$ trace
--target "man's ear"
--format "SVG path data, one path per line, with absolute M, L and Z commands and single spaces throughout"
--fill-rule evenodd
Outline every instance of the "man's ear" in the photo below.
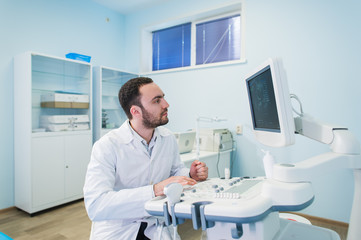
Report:
M 139 118 L 137 117 L 141 116 L 142 112 L 140 107 L 135 105 L 132 105 L 130 109 L 130 113 L 132 114 L 133 118 Z

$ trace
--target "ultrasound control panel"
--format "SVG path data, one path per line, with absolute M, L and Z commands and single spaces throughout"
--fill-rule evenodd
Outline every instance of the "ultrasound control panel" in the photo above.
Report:
M 197 185 L 185 187 L 181 197 L 182 200 L 186 200 L 192 198 L 207 198 L 212 199 L 210 198 L 229 199 L 238 199 L 245 198 L 247 194 L 245 193 L 250 190 L 251 192 L 253 187 L 262 182 L 263 182 L 264 178 L 262 177 L 255 178 L 243 177 L 238 178 L 226 179 L 213 178 L 203 182 L 199 182 Z M 253 189 L 255 192 L 258 189 Z
M 314 198 L 311 184 L 306 182 L 296 183 L 289 183 L 281 182 L 263 177 L 238 177 L 229 179 L 212 178 L 198 183 L 192 186 L 183 186 L 183 191 L 180 191 L 178 196 L 179 202 L 169 201 L 167 196 L 156 197 L 146 203 L 145 208 L 150 215 L 164 217 L 166 224 L 170 224 L 177 225 L 182 223 L 187 219 L 191 219 L 193 224 L 194 229 L 202 228 L 204 230 L 212 227 L 218 222 L 228 223 L 238 225 L 264 221 L 272 212 L 300 210 L 310 205 Z

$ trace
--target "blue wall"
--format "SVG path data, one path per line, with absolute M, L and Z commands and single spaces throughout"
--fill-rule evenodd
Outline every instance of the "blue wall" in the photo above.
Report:
M 262 146 L 255 140 L 251 131 L 251 122 L 245 87 L 242 77 L 249 71 L 269 57 L 282 57 L 287 73 L 290 91 L 297 94 L 302 100 L 304 111 L 324 121 L 347 126 L 361 140 L 361 113 L 357 104 L 361 102 L 361 81 L 359 72 L 361 51 L 361 32 L 357 30 L 361 27 L 361 3 L 355 0 L 339 1 L 330 0 L 313 1 L 251 0 L 244 3 L 246 58 L 248 63 L 222 67 L 192 70 L 149 75 L 162 87 L 170 104 L 169 114 L 170 118 L 169 128 L 175 131 L 180 131 L 195 127 L 195 120 L 198 114 L 203 116 L 228 118 L 228 121 L 214 125 L 202 125 L 206 127 L 227 127 L 234 132 L 237 124 L 244 125 L 244 134 L 236 137 L 237 154 L 233 170 L 233 176 L 252 175 L 264 175 L 261 149 L 268 149 L 275 155 L 277 162 L 297 162 L 327 151 L 329 147 L 297 135 L 295 145 L 280 149 L 272 149 Z M 126 47 L 125 54 L 128 58 L 127 67 L 134 72 L 139 72 L 140 32 L 143 27 L 180 17 L 232 2 L 218 0 L 185 0 L 181 1 L 172 1 L 159 7 L 139 12 L 125 17 Z M 342 169 L 314 178 L 315 202 L 303 212 L 308 214 L 345 222 L 349 222 L 353 193 L 353 176 L 350 170 Z
M 0 27 L 1 31 L 0 44 L 1 48 L 0 59 L 0 144 L 0 209 L 9 207 L 14 205 L 14 192 L 13 125 L 13 56 L 26 51 L 32 51 L 64 58 L 67 52 L 76 52 L 92 56 L 93 65 L 101 64 L 111 67 L 122 68 L 122 61 L 124 36 L 122 30 L 124 22 L 123 16 L 118 13 L 105 8 L 88 0 L 79 0 L 75 1 L 69 0 L 56 1 L 36 0 L 32 1 L 22 0 L 0 0 Z M 110 21 L 106 22 L 107 17 Z
M 361 101 L 361 81 L 359 73 L 361 50 L 360 43 L 361 3 L 356 0 L 337 1 L 333 0 L 274 1 L 260 0 L 250 0 L 245 2 L 245 38 L 247 63 L 222 67 L 183 71 L 150 75 L 164 91 L 170 104 L 170 122 L 168 126 L 171 130 L 180 131 L 195 127 L 195 119 L 197 115 L 227 117 L 227 122 L 211 125 L 211 127 L 227 127 L 234 132 L 236 124 L 244 125 L 244 134 L 236 137 L 237 154 L 234 164 L 233 175 L 263 175 L 261 145 L 253 138 L 245 86 L 241 77 L 269 57 L 277 56 L 283 58 L 289 82 L 290 91 L 300 96 L 305 111 L 322 120 L 347 126 L 361 140 L 360 111 L 358 105 Z M 77 52 L 93 56 L 92 65 L 102 65 L 139 72 L 140 32 L 143 27 L 222 5 L 230 0 L 172 0 L 157 7 L 124 16 L 100 6 L 88 0 L 40 1 L 9 0 L 1 1 L 0 14 L 1 43 L 2 49 L 0 57 L 0 106 L 2 110 L 0 114 L 0 209 L 14 205 L 13 153 L 13 56 L 24 51 L 33 51 L 56 56 L 63 56 L 69 52 Z M 323 175 L 315 179 L 314 186 L 316 197 L 314 204 L 302 211 L 308 214 L 348 222 L 351 209 L 353 190 L 353 180 L 351 171 L 341 169 L 328 175 Z M 296 137 L 296 145 L 281 149 L 270 149 L 275 156 L 278 162 L 297 162 L 320 153 L 328 151 L 328 147 L 302 137 Z

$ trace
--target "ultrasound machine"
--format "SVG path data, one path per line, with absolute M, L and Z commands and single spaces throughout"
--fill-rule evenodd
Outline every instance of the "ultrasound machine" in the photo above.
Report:
M 192 186 L 182 186 L 177 183 L 169 184 L 164 190 L 165 196 L 157 197 L 147 202 L 145 208 L 149 214 L 163 218 L 165 225 L 171 225 L 176 226 L 185 222 L 185 219 L 191 219 L 194 229 L 202 229 L 210 240 L 230 239 L 251 240 L 336 240 L 341 238 L 334 231 L 308 224 L 287 220 L 279 217 L 279 211 L 298 211 L 312 204 L 314 196 L 310 180 L 321 172 L 343 168 L 353 170 L 355 182 L 354 188 L 354 198 L 347 240 L 361 239 L 361 210 L 360 206 L 361 198 L 361 167 L 360 144 L 353 134 L 346 128 L 323 123 L 303 113 L 301 105 L 301 112 L 296 112 L 297 117 L 293 117 L 291 102 L 291 96 L 297 100 L 297 96 L 289 94 L 288 86 L 281 60 L 277 59 L 269 59 L 245 77 L 245 81 L 247 88 L 254 132 L 257 140 L 266 146 L 275 147 L 283 147 L 294 144 L 296 133 L 329 145 L 331 151 L 294 164 L 285 163 L 272 165 L 272 177 L 234 177 L 229 179 L 211 178 Z

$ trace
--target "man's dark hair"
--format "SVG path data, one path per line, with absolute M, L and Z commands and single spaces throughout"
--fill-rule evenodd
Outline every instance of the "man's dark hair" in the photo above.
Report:
M 140 95 L 139 88 L 144 85 L 151 83 L 153 83 L 153 79 L 146 77 L 139 77 L 128 80 L 120 89 L 118 95 L 119 101 L 121 105 L 129 120 L 133 119 L 132 118 L 130 111 L 131 106 L 134 105 L 141 107 L 142 107 L 142 105 L 140 101 Z

